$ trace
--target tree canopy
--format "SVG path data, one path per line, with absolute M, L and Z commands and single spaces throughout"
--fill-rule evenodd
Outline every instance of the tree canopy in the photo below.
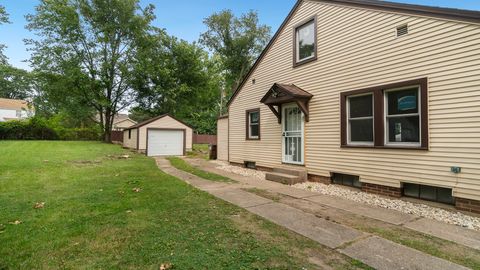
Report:
M 137 61 L 137 48 L 149 34 L 152 29 L 151 23 L 154 17 L 152 5 L 142 9 L 139 4 L 139 0 L 42 0 L 36 8 L 36 13 L 27 16 L 28 23 L 27 28 L 37 34 L 39 39 L 26 41 L 32 48 L 32 54 L 31 63 L 36 72 L 49 73 L 68 78 L 69 95 L 89 106 L 96 115 L 92 115 L 92 119 L 99 119 L 98 122 L 103 131 L 105 141 L 110 141 L 110 134 L 114 115 L 131 104 L 132 100 L 131 74 Z
M 201 35 L 200 42 L 220 57 L 225 79 L 225 90 L 224 97 L 229 98 L 233 91 L 240 83 L 251 67 L 256 58 L 257 58 L 271 38 L 270 27 L 265 25 L 259 24 L 258 13 L 251 11 L 238 17 L 235 16 L 231 10 L 223 10 L 204 19 L 204 23 L 207 27 L 207 31 Z
M 27 15 L 27 29 L 36 34 L 36 38 L 25 41 L 31 52 L 30 65 L 34 69 L 30 72 L 10 66 L 2 51 L 5 46 L 0 44 L 0 97 L 34 100 L 36 115 L 73 127 L 96 124 L 101 128 L 103 141 L 109 141 L 115 114 L 128 110 L 132 118 L 139 121 L 165 113 L 169 113 L 193 126 L 197 133 L 216 133 L 216 118 L 224 112 L 225 101 L 246 74 L 270 38 L 270 27 L 259 24 L 257 12 L 251 11 L 237 18 L 229 9 L 213 14 L 204 20 L 208 30 L 200 36 L 199 42 L 190 43 L 170 35 L 163 29 L 153 26 L 154 5 L 141 6 L 140 0 L 40 0 L 33 14 Z M 8 15 L 4 7 L 0 5 L 0 24 L 9 23 Z
M 135 114 L 145 117 L 166 113 L 170 113 L 192 125 L 199 133 L 215 133 L 215 121 L 219 109 L 218 102 L 220 95 L 220 80 L 218 64 L 200 47 L 194 43 L 187 42 L 168 35 L 160 30 L 140 51 L 142 54 L 135 73 L 135 89 L 137 90 Z
M 5 7 L 0 5 L 0 24 L 10 23 L 9 18 L 9 16 L 5 9 Z M 4 44 L 0 44 L 0 65 L 4 65 L 7 64 L 7 57 L 4 55 L 3 50 L 5 49 L 5 45 Z

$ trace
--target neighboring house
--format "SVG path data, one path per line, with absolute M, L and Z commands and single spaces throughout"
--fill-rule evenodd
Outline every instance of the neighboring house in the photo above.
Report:
M 453 204 L 459 209 L 480 213 L 480 12 L 410 5 L 368 0 L 299 0 L 228 103 L 228 115 L 227 134 L 219 132 L 219 137 L 226 136 L 228 154 L 219 154 L 233 163 L 269 170 L 277 168 L 293 168 L 306 171 L 310 180 L 361 187 L 364 191 L 397 197 L 408 196 Z
M 30 105 L 27 101 L 15 99 L 10 99 L 0 98 L 0 122 L 4 121 L 13 120 L 18 120 L 25 119 L 34 115 L 34 110 L 32 105 Z
M 114 117 L 112 130 L 117 131 L 123 131 L 124 129 L 136 124 L 137 124 L 137 122 L 129 118 L 128 114 L 118 114 Z
M 114 117 L 113 121 L 112 130 L 115 131 L 122 131 L 126 128 L 136 124 L 137 122 L 129 118 L 128 114 L 116 114 Z M 95 118 L 96 122 L 100 122 L 100 116 L 97 114 Z
M 190 151 L 192 147 L 193 129 L 189 126 L 181 121 L 167 114 L 165 114 L 160 116 L 147 120 L 125 129 L 123 135 L 123 146 L 126 148 L 130 148 L 145 153 L 149 156 L 177 156 L 185 155 L 186 151 Z

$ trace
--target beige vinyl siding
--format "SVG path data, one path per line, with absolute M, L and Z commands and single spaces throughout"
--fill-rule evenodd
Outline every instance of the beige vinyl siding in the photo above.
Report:
M 192 129 L 184 124 L 167 115 L 167 116 L 161 118 L 143 126 L 139 127 L 139 150 L 146 150 L 146 140 L 147 128 L 155 128 L 176 129 L 186 129 L 186 150 L 189 151 L 192 149 L 193 133 Z
M 128 137 L 129 131 L 127 130 L 126 129 L 123 133 L 123 147 L 134 149 L 138 148 L 137 147 L 137 135 L 138 129 L 132 129 L 131 131 L 131 135 L 130 140 Z
M 304 1 L 261 61 L 229 108 L 229 157 L 231 162 L 241 163 L 245 160 L 255 160 L 259 166 L 273 167 L 281 165 L 281 127 L 273 113 L 258 102 L 274 83 L 293 83 L 314 95 L 310 103 L 310 122 L 305 123 L 305 166 L 311 174 L 329 176 L 331 171 L 359 175 L 363 182 L 400 187 L 401 181 L 454 188 L 454 196 L 480 200 L 480 25 L 432 18 L 398 14 L 311 1 Z M 430 150 L 364 149 L 340 148 L 340 93 L 347 91 L 416 79 L 428 78 Z M 317 14 L 318 59 L 311 63 L 293 68 L 293 26 Z M 245 141 L 245 111 L 261 106 L 261 141 Z M 409 35 L 396 38 L 396 27 L 405 23 L 409 24 Z M 450 166 L 462 166 L 462 173 L 458 175 L 450 173 Z
M 217 120 L 217 159 L 220 160 L 228 160 L 228 118 L 222 118 Z

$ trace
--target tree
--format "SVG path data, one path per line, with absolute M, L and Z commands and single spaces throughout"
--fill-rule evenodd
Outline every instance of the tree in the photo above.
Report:
M 230 97 L 234 88 L 238 87 L 255 60 L 264 48 L 270 39 L 270 27 L 265 25 L 260 25 L 258 21 L 258 13 L 251 11 L 237 18 L 230 10 L 225 10 L 214 14 L 203 20 L 208 29 L 206 32 L 201 34 L 200 43 L 208 48 L 220 57 L 223 68 L 225 80 L 225 92 L 222 96 Z
M 9 16 L 4 7 L 0 5 L 0 24 L 10 23 L 8 16 Z M 7 58 L 3 53 L 4 48 L 5 50 L 5 46 L 4 44 L 0 44 L 0 65 L 6 65 L 7 63 Z
M 136 69 L 136 88 L 138 94 L 136 99 L 138 106 L 132 110 L 139 120 L 144 118 L 148 115 L 152 116 L 165 113 L 169 113 L 181 119 L 194 127 L 197 132 L 204 133 L 215 133 L 215 120 L 218 114 L 219 107 L 217 102 L 220 91 L 220 81 L 218 65 L 210 58 L 207 52 L 194 43 L 187 42 L 168 35 L 163 31 L 159 31 L 142 51 L 139 64 Z
M 26 99 L 32 95 L 32 85 L 33 81 L 30 73 L 22 69 L 19 69 L 7 64 L 0 64 L 0 98 L 19 99 Z
M 114 115 L 131 104 L 132 91 L 131 84 L 131 74 L 137 59 L 137 48 L 149 34 L 152 29 L 151 23 L 154 18 L 152 4 L 143 9 L 139 6 L 139 0 L 42 0 L 36 8 L 36 13 L 27 16 L 28 23 L 27 28 L 39 36 L 39 40 L 26 40 L 27 44 L 31 46 L 33 52 L 30 61 L 36 73 L 50 74 L 54 77 L 63 80 L 70 97 L 89 107 L 98 117 L 98 123 L 102 129 L 104 141 L 109 142 L 112 128 Z M 45 91 L 60 91 L 56 87 L 44 89 Z

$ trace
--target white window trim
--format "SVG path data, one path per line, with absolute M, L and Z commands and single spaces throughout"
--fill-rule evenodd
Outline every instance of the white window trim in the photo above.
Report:
M 313 55 L 300 59 L 300 48 L 299 44 L 300 40 L 299 34 L 299 30 L 310 25 L 311 24 L 313 24 L 314 30 L 312 31 L 315 31 L 315 19 L 312 19 L 312 20 L 300 26 L 295 29 L 295 36 L 296 34 L 295 40 L 296 58 L 295 56 L 296 62 L 297 63 L 299 63 L 310 59 L 315 58 L 315 51 Z M 316 46 L 315 34 L 314 32 L 312 33 L 314 36 L 314 49 Z
M 259 126 L 259 123 L 252 123 L 251 120 L 251 114 L 256 113 L 258 113 L 260 119 L 260 112 L 258 111 L 253 111 L 248 113 L 248 130 L 249 128 L 248 134 L 249 139 L 259 139 L 259 136 L 253 136 L 252 133 L 252 125 L 256 125 Z M 258 130 L 259 133 L 261 131 L 259 130 Z M 258 128 L 260 129 L 260 127 Z
M 375 121 L 374 99 L 374 95 L 373 91 L 368 93 L 364 93 L 356 95 L 347 96 L 346 105 L 347 109 L 346 113 L 347 129 L 347 143 L 348 145 L 357 146 L 374 146 L 375 138 L 375 125 L 374 121 Z M 363 141 L 365 142 L 358 141 L 352 142 L 351 139 L 351 129 L 350 108 L 350 98 L 358 97 L 363 96 L 368 96 L 366 95 L 371 95 L 372 101 L 372 116 L 370 117 L 358 117 L 353 119 L 357 120 L 361 120 L 372 119 L 372 130 L 373 138 L 371 142 L 369 141 Z
M 421 147 L 422 143 L 422 118 L 421 109 L 422 111 L 421 104 L 421 90 L 419 85 L 414 85 L 410 86 L 407 86 L 399 88 L 385 90 L 383 91 L 384 113 L 384 146 L 401 147 L 410 147 L 414 148 Z M 419 116 L 419 127 L 418 125 L 419 133 L 419 142 L 389 142 L 389 132 L 388 119 L 398 117 L 407 117 L 410 116 Z M 417 95 L 418 113 L 414 113 L 397 115 L 388 115 L 388 93 L 391 92 L 400 91 L 413 88 L 417 86 Z

